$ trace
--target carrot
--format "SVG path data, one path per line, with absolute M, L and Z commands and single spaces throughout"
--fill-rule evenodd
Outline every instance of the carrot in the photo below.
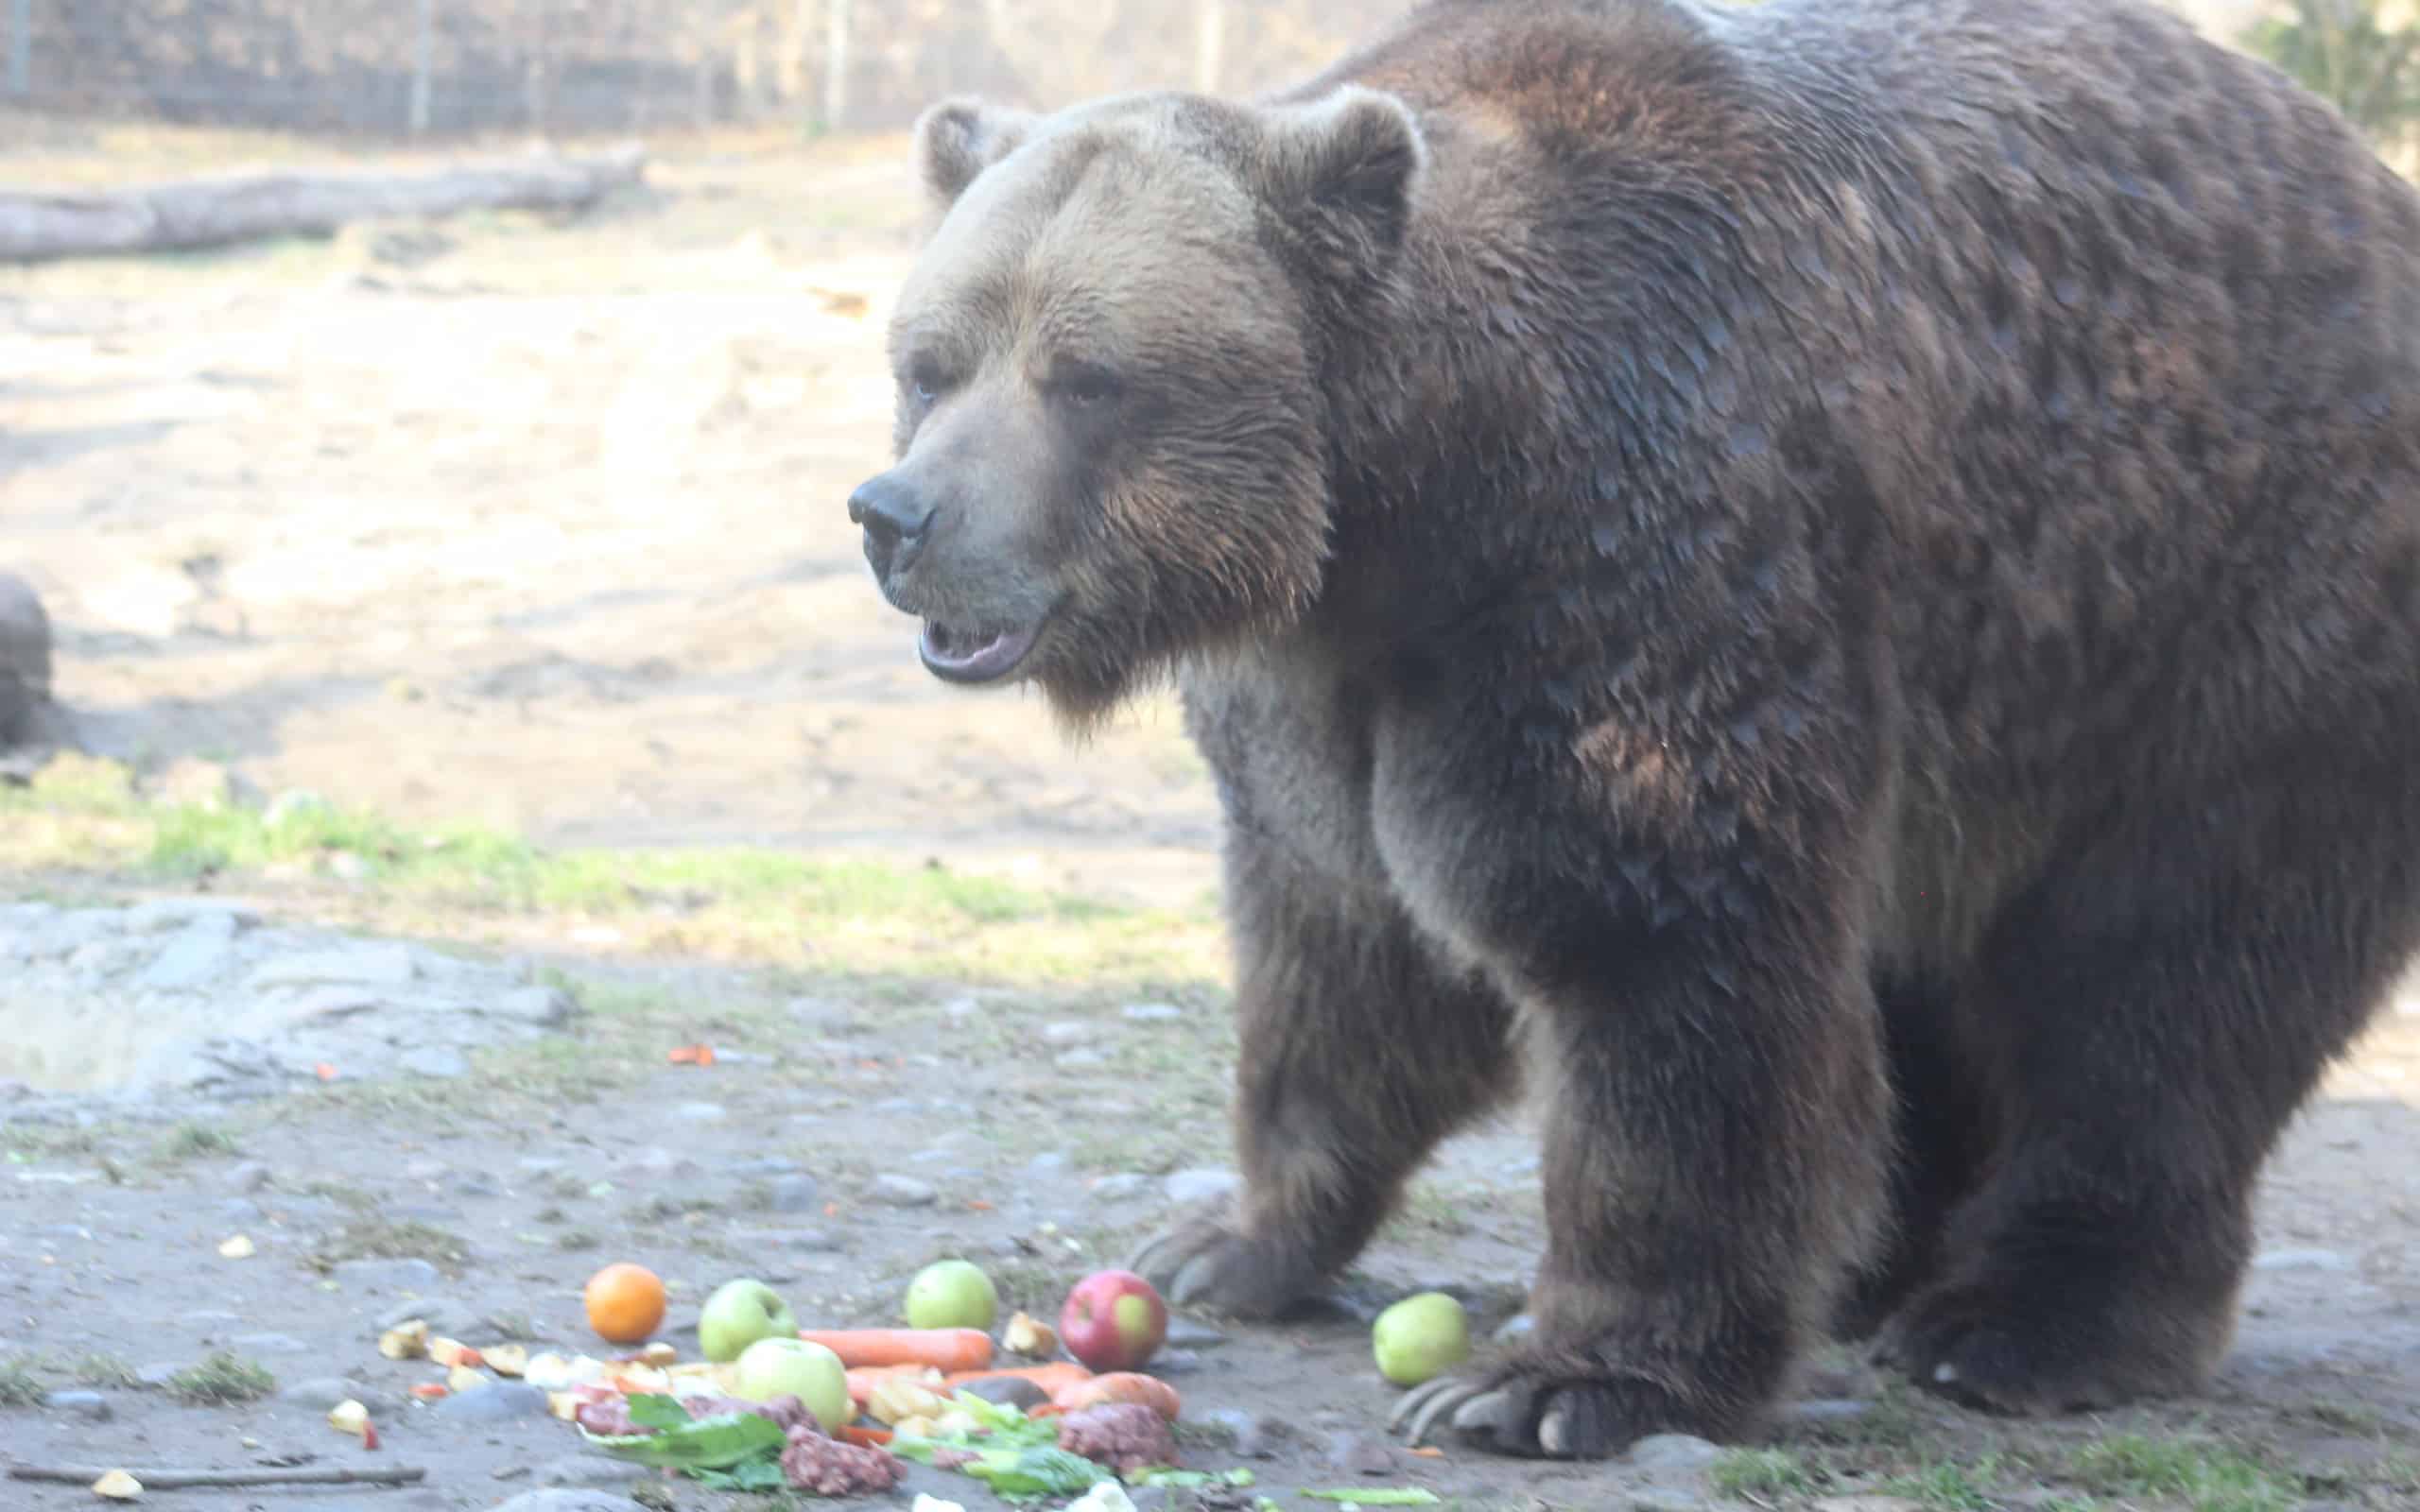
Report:
M 800 1330 L 799 1337 L 832 1349 L 845 1367 L 905 1365 L 929 1366 L 946 1372 L 977 1369 L 990 1364 L 994 1348 L 990 1335 L 979 1330 L 961 1328 L 936 1329 L 873 1328 L 829 1331 Z
M 854 1425 L 843 1425 L 832 1435 L 845 1442 L 865 1447 L 880 1447 L 888 1444 L 893 1436 L 891 1430 L 861 1427 Z
M 1162 1380 L 1137 1372 L 1112 1372 L 1070 1384 L 1052 1393 L 1053 1403 L 1072 1411 L 1105 1403 L 1133 1403 L 1150 1406 L 1166 1419 L 1173 1421 L 1178 1418 L 1181 1404 L 1179 1394 Z
M 1093 1372 L 1077 1362 L 1062 1361 L 1030 1366 L 988 1368 L 951 1373 L 944 1377 L 944 1385 L 951 1391 L 979 1381 L 1011 1378 L 1028 1381 L 1048 1394 L 1054 1394 L 1063 1387 L 1093 1377 Z

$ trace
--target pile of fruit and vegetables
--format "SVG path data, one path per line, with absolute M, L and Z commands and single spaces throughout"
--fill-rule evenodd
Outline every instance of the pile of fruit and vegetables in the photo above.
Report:
M 391 1359 L 428 1359 L 447 1375 L 411 1388 L 424 1400 L 514 1377 L 545 1392 L 552 1411 L 603 1452 L 730 1489 L 799 1490 L 829 1497 L 892 1488 L 908 1460 L 967 1475 L 1008 1500 L 1090 1497 L 1075 1504 L 1108 1512 L 1125 1503 L 1121 1485 L 1248 1485 L 1248 1470 L 1218 1476 L 1181 1469 L 1170 1427 L 1181 1411 L 1178 1392 L 1142 1368 L 1165 1342 L 1169 1314 L 1155 1289 L 1130 1271 L 1097 1271 L 1071 1291 L 1056 1329 L 1019 1312 L 993 1337 L 1000 1303 L 992 1280 L 970 1262 L 950 1259 L 920 1271 L 903 1300 L 907 1327 L 804 1330 L 779 1295 L 757 1280 L 732 1280 L 708 1297 L 699 1319 L 700 1359 L 683 1361 L 671 1344 L 648 1342 L 664 1320 L 665 1289 L 654 1274 L 629 1263 L 605 1266 L 591 1279 L 584 1294 L 590 1327 L 629 1352 L 606 1357 L 531 1352 L 519 1344 L 474 1348 L 409 1321 L 383 1335 L 379 1349 Z

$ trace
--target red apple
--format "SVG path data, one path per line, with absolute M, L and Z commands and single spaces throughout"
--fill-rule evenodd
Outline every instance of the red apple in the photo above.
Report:
M 1112 1269 L 1094 1272 L 1072 1288 L 1061 1314 L 1060 1331 L 1063 1342 L 1072 1355 L 1089 1368 L 1100 1372 L 1139 1369 L 1165 1342 L 1169 1317 L 1164 1300 L 1148 1280 L 1131 1271 Z

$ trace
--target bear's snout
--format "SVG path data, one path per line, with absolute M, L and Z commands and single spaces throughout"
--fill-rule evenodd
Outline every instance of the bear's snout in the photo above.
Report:
M 887 582 L 894 574 L 908 569 L 925 540 L 934 513 L 931 504 L 922 491 L 890 471 L 868 480 L 855 490 L 848 501 L 849 519 L 862 529 L 866 556 L 878 578 Z

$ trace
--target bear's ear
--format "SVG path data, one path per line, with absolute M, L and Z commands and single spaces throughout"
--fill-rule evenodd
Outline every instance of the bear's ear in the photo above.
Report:
M 1035 118 L 1030 113 L 962 97 L 935 104 L 919 115 L 914 130 L 916 155 L 925 185 L 940 208 L 950 206 L 983 170 L 1001 159 L 1024 140 Z
M 1258 171 L 1261 192 L 1279 209 L 1351 225 L 1373 238 L 1380 249 L 1392 250 L 1402 236 L 1417 180 L 1426 163 L 1426 148 L 1421 129 L 1409 108 L 1396 96 L 1359 86 L 1345 86 L 1313 104 L 1271 111 Z

